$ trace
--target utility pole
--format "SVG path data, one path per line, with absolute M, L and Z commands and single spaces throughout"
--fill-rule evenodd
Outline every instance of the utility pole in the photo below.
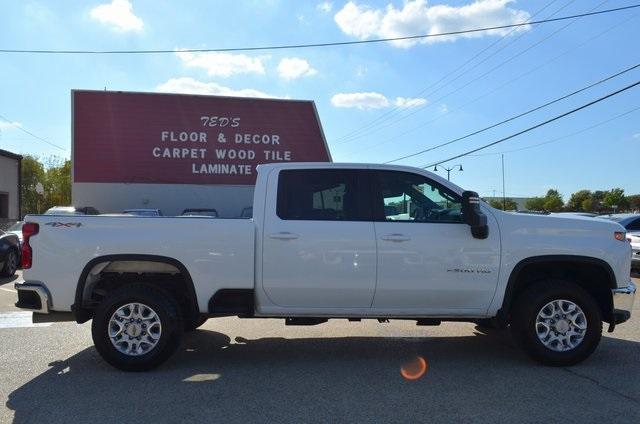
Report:
M 507 211 L 506 210 L 506 202 L 505 183 L 505 179 L 504 160 L 504 154 L 501 154 L 502 171 L 502 175 L 503 195 L 503 210 Z

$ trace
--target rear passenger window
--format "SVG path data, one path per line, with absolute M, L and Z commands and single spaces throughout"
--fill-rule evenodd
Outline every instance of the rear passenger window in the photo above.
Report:
M 359 182 L 363 173 L 357 170 L 320 170 L 289 170 L 281 171 L 279 175 L 277 207 L 277 216 L 284 220 L 354 221 L 370 220 L 370 208 L 366 207 L 365 200 L 366 194 L 359 189 Z

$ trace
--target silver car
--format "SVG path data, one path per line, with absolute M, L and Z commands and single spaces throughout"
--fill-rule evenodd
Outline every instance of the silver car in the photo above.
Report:
M 632 270 L 632 273 L 639 274 L 640 276 L 640 231 L 636 232 L 627 233 L 627 237 L 630 241 L 632 249 L 632 262 L 631 266 Z

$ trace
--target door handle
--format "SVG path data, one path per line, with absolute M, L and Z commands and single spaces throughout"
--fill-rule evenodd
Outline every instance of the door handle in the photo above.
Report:
M 408 241 L 411 240 L 411 237 L 403 234 L 393 233 L 395 234 L 390 234 L 381 236 L 381 239 L 385 241 L 400 242 Z
M 275 239 L 286 240 L 290 240 L 297 239 L 299 236 L 296 234 L 289 232 L 277 232 L 279 233 L 274 233 L 269 235 L 270 238 Z

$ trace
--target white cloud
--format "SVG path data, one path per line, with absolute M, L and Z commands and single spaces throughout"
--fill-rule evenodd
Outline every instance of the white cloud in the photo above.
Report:
M 373 109 L 385 108 L 389 106 L 389 101 L 384 95 L 374 92 L 356 92 L 352 93 L 338 93 L 331 98 L 331 102 L 335 107 L 344 108 Z
M 345 34 L 361 39 L 376 38 L 391 38 L 423 34 L 432 34 L 484 27 L 488 27 L 512 24 L 527 21 L 530 15 L 527 11 L 507 7 L 514 0 L 478 0 L 465 6 L 455 7 L 442 4 L 429 6 L 426 0 L 407 0 L 399 10 L 390 4 L 383 10 L 364 5 L 359 5 L 352 1 L 348 2 L 334 17 L 335 22 Z M 419 43 L 423 44 L 446 41 L 453 41 L 459 38 L 475 38 L 490 35 L 505 36 L 511 29 L 507 28 L 474 33 L 410 40 L 400 40 L 392 43 L 399 47 L 409 47 Z M 517 27 L 515 32 L 529 30 L 529 26 Z
M 365 39 L 377 34 L 380 29 L 382 18 L 382 12 L 367 6 L 359 6 L 352 2 L 348 2 L 333 18 L 342 31 L 347 34 L 361 39 Z
M 127 0 L 112 0 L 111 3 L 99 5 L 90 10 L 90 17 L 96 20 L 111 27 L 117 31 L 123 32 L 134 31 L 141 31 L 144 25 L 143 21 L 133 13 L 133 5 Z
M 423 98 L 414 98 L 396 97 L 395 104 L 397 107 L 402 108 L 410 108 L 419 106 L 423 105 L 427 103 L 427 100 Z
M 14 122 L 0 121 L 0 130 L 15 129 L 22 126 L 22 124 L 18 122 Z
M 182 77 L 178 78 L 172 78 L 156 87 L 156 92 L 192 94 L 212 95 L 245 97 L 268 98 L 280 98 L 280 97 L 268 94 L 258 90 L 252 89 L 241 89 L 237 90 L 211 82 L 204 82 L 188 77 Z
M 333 3 L 328 1 L 325 1 L 320 3 L 316 5 L 317 10 L 322 12 L 327 13 L 331 12 L 331 11 L 333 7 Z
M 268 56 L 251 57 L 243 54 L 235 54 L 215 52 L 192 53 L 178 50 L 175 54 L 183 63 L 186 67 L 199 68 L 203 69 L 211 76 L 217 76 L 228 77 L 235 74 L 246 74 L 250 73 L 263 74 L 265 73 L 263 62 Z
M 378 109 L 393 106 L 401 108 L 410 108 L 426 104 L 427 100 L 423 98 L 412 98 L 396 97 L 395 101 L 391 102 L 387 97 L 380 93 L 374 92 L 354 92 L 350 93 L 338 93 L 331 98 L 332 105 L 339 108 L 355 108 L 363 110 L 368 109 Z
M 291 58 L 283 58 L 279 63 L 277 67 L 277 71 L 280 77 L 287 80 L 297 79 L 303 76 L 312 76 L 317 74 L 317 70 L 311 67 L 307 61 L 303 59 L 293 57 Z

